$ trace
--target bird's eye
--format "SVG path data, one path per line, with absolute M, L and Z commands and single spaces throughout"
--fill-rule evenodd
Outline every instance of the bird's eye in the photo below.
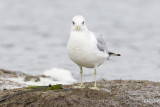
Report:
M 84 21 L 81 23 L 84 24 Z
M 75 23 L 73 20 L 72 22 L 73 26 Z

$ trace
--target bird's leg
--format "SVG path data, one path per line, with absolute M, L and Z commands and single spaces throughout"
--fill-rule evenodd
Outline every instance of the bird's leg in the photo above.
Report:
M 83 71 L 81 66 L 80 68 L 81 80 L 81 82 L 80 87 L 83 88 L 83 79 L 82 81 Z
M 95 82 L 94 87 L 98 87 L 96 85 L 96 68 L 94 72 Z
M 96 90 L 100 90 L 96 85 L 96 68 L 94 72 L 95 79 L 95 83 L 93 87 L 90 87 L 90 89 Z
M 77 86 L 74 86 L 74 88 L 84 88 L 82 76 L 83 76 L 83 70 L 81 66 L 80 68 L 81 80 L 81 84 Z

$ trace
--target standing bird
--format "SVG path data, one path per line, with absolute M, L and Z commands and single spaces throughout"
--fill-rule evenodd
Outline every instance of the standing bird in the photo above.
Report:
M 95 83 L 93 87 L 90 87 L 90 89 L 99 90 L 99 89 L 96 85 L 96 68 L 102 64 L 111 56 L 120 56 L 120 54 L 116 54 L 112 52 L 109 52 L 105 43 L 102 37 L 102 35 L 94 33 L 88 30 L 86 25 L 84 17 L 80 15 L 76 16 L 74 16 L 72 20 L 71 30 L 70 33 L 70 37 L 68 41 L 67 48 L 67 52 L 70 59 L 78 65 L 80 69 L 81 79 L 81 84 L 76 88 L 84 88 L 84 87 L 82 79 L 83 72 L 82 67 L 90 68 L 94 68 L 95 69 L 94 73 L 95 79 Z

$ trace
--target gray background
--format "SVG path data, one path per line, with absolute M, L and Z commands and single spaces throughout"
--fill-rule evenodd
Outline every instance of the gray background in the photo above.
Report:
M 121 57 L 115 57 L 108 61 L 98 68 L 97 73 L 98 79 L 104 79 L 108 80 L 113 79 L 138 79 L 153 80 L 157 81 L 160 80 L 160 10 L 160 0 L 0 0 L 0 68 L 17 71 L 21 71 L 29 74 L 38 75 L 43 74 L 44 71 L 55 67 L 59 68 L 63 68 L 71 71 L 76 79 L 79 79 L 79 69 L 68 57 L 66 51 L 66 47 L 69 36 L 70 29 L 72 17 L 80 14 L 84 16 L 89 30 L 99 33 L 103 34 L 109 49 L 110 50 L 121 54 Z M 84 69 L 84 80 L 87 81 L 93 80 L 93 70 Z

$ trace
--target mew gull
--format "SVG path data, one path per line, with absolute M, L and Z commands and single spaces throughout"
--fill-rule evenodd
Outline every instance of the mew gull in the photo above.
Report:
M 70 34 L 70 37 L 68 41 L 67 48 L 67 52 L 70 59 L 78 65 L 80 69 L 81 79 L 81 84 L 76 88 L 84 88 L 83 82 L 82 79 L 83 72 L 82 67 L 90 68 L 94 68 L 95 69 L 94 71 L 95 79 L 95 83 L 93 87 L 90 87 L 90 89 L 99 90 L 99 89 L 96 85 L 96 68 L 105 62 L 111 55 L 116 56 L 120 56 L 120 54 L 116 54 L 112 52 L 109 52 L 105 43 L 102 37 L 102 35 L 94 33 L 88 30 L 86 25 L 84 17 L 80 15 L 73 17 L 72 22 Z

